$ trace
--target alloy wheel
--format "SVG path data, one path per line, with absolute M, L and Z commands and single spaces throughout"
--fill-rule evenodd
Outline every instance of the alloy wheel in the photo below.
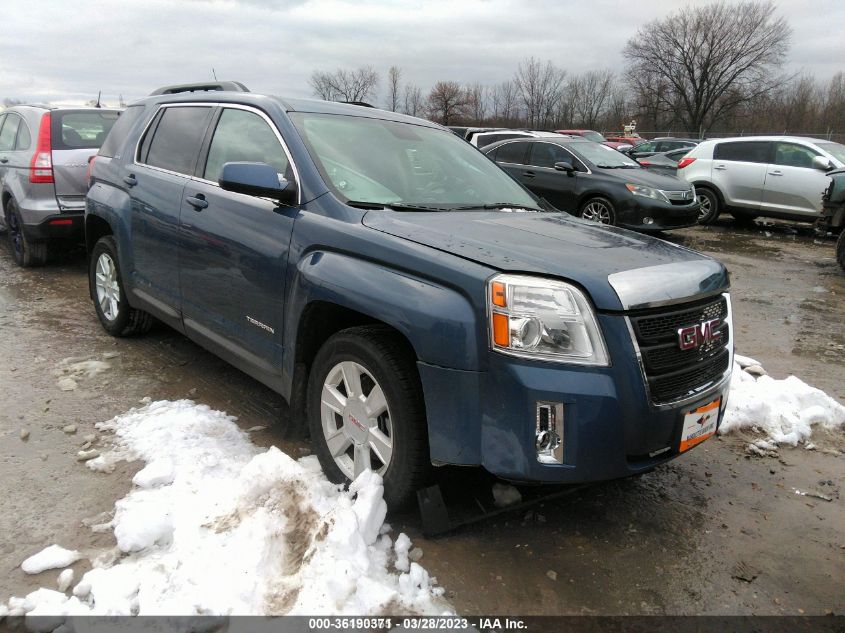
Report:
M 120 288 L 118 283 L 116 267 L 112 258 L 108 253 L 101 253 L 97 261 L 95 286 L 97 298 L 101 311 L 108 321 L 112 321 L 117 318 L 119 310 L 120 292 Z
M 700 221 L 708 217 L 712 211 L 712 207 L 711 198 L 707 194 L 701 193 L 697 193 L 697 200 L 700 206 L 699 210 L 698 219 Z
M 336 364 L 327 374 L 323 385 L 320 402 L 321 424 L 328 450 L 338 467 L 352 481 L 365 470 L 370 469 L 383 475 L 389 466 L 394 450 L 392 420 L 384 391 L 366 368 L 354 361 L 344 361 Z
M 583 219 L 594 221 L 598 223 L 607 225 L 611 224 L 612 214 L 610 209 L 607 204 L 599 200 L 592 200 L 583 209 L 581 215 Z

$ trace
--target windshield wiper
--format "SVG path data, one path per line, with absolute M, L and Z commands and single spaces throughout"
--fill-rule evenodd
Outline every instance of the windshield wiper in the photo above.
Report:
M 476 209 L 485 210 L 512 209 L 523 209 L 533 211 L 543 211 L 539 208 L 516 203 L 506 203 L 494 203 L 467 205 L 454 207 L 450 210 L 472 210 Z
M 401 203 L 379 203 L 351 200 L 347 200 L 346 204 L 352 207 L 369 210 L 376 210 L 391 209 L 398 210 L 447 211 L 451 208 Z

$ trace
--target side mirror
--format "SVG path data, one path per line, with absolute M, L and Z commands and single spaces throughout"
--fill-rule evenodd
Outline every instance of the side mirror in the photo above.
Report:
M 264 163 L 252 162 L 229 162 L 224 164 L 218 182 L 221 188 L 225 190 L 248 195 L 270 198 L 277 201 L 281 204 L 288 205 L 295 204 L 297 197 L 297 188 L 295 183 L 280 177 L 275 168 Z
M 819 170 L 824 171 L 828 171 L 834 168 L 831 162 L 828 158 L 821 156 L 815 156 L 812 160 L 812 167 Z
M 575 170 L 573 166 L 570 162 L 562 161 L 554 163 L 554 169 L 558 171 L 562 171 L 567 173 L 568 175 L 572 175 Z

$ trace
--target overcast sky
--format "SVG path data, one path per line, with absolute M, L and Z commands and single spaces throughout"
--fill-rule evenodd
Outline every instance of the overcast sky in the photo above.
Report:
M 218 78 L 242 81 L 253 91 L 295 97 L 312 96 L 308 81 L 311 71 L 372 65 L 381 75 L 383 92 L 387 68 L 392 64 L 402 68 L 403 79 L 427 90 L 438 79 L 491 84 L 510 78 L 520 60 L 529 56 L 550 60 L 571 73 L 604 68 L 622 69 L 621 48 L 640 26 L 688 4 L 704 4 L 702 0 L 349 0 L 3 0 L 1 48 L 0 97 L 47 101 L 74 101 L 95 98 L 100 89 L 106 102 L 116 102 L 119 93 L 128 101 L 144 96 L 160 85 L 209 80 L 214 67 Z M 845 0 L 778 0 L 778 10 L 793 27 L 789 68 L 809 71 L 824 79 L 845 68 Z

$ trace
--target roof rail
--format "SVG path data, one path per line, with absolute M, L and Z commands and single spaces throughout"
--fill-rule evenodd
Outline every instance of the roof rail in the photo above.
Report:
M 179 84 L 161 87 L 153 91 L 150 96 L 169 94 L 176 94 L 186 92 L 228 91 L 237 92 L 249 92 L 245 85 L 239 82 L 231 81 L 221 81 L 217 82 L 205 82 L 186 84 Z
M 361 101 L 343 101 L 339 103 L 341 103 L 359 106 L 364 107 L 373 108 L 376 107 L 369 103 Z

